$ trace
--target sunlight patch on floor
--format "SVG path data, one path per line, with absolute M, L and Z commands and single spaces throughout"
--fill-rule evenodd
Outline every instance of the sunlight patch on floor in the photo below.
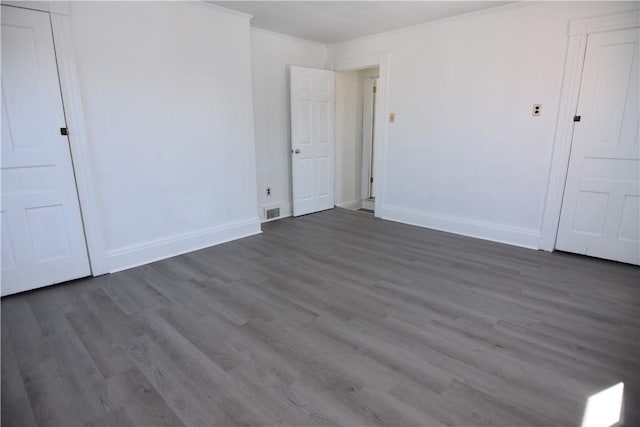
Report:
M 582 423 L 582 427 L 609 427 L 619 422 L 622 415 L 622 401 L 623 397 L 624 383 L 621 382 L 617 384 L 593 395 L 588 399 L 585 410 Z

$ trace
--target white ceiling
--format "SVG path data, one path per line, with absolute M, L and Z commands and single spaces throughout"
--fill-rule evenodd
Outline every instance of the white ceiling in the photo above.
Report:
M 210 1 L 214 4 L 253 15 L 251 26 L 325 44 L 334 43 L 423 23 L 430 21 L 503 5 L 511 2 L 503 1 Z

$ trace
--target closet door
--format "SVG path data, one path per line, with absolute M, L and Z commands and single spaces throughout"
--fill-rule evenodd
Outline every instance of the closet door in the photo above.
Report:
M 49 14 L 42 12 L 2 5 L 1 43 L 2 77 L 2 107 L 1 172 L 2 186 L 1 209 L 1 293 L 6 295 L 90 275 L 90 270 L 68 138 L 61 129 L 66 127 L 63 109 Z

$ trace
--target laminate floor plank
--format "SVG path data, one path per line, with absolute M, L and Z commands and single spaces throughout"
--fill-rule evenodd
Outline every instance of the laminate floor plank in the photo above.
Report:
M 25 395 L 24 397 L 10 398 L 2 403 L 2 414 L 0 420 L 1 425 L 5 427 L 32 427 L 37 426 L 28 397 Z
M 145 425 L 161 427 L 177 427 L 185 425 L 167 405 L 165 401 L 138 368 L 135 367 L 107 379 L 107 386 L 111 395 L 119 405 L 116 409 L 101 419 L 95 420 L 96 425 L 105 424 L 114 417 L 118 419 L 129 420 L 135 425 Z
M 2 312 L 2 425 L 13 426 L 107 427 L 116 426 L 502 426 L 580 426 L 588 397 L 620 382 L 624 382 L 624 426 L 638 425 L 640 408 L 640 267 L 564 253 L 547 253 L 395 223 L 343 209 L 263 223 L 263 233 L 106 276 L 78 280 L 1 299 Z
M 117 334 L 114 334 L 109 324 L 103 322 L 99 315 L 88 309 L 82 309 L 66 314 L 74 330 L 93 359 L 104 378 L 108 378 L 113 375 L 127 370 L 135 365 L 127 353 L 128 346 L 128 342 L 124 342 L 118 339 Z
M 135 424 L 131 420 L 124 409 L 119 407 L 104 415 L 83 424 L 86 427 L 135 427 Z
M 182 307 L 170 307 L 158 311 L 158 315 L 191 342 L 196 348 L 224 370 L 229 371 L 245 360 L 244 354 L 235 346 L 233 340 L 229 337 L 238 331 L 233 327 L 224 328 L 225 323 L 211 317 L 212 316 L 199 316 L 186 308 Z
M 268 369 L 258 366 L 254 362 L 249 361 L 231 370 L 229 374 L 238 385 L 247 398 L 252 400 L 253 404 L 259 407 L 260 411 L 264 414 L 266 419 L 272 420 L 274 425 L 314 426 L 337 425 L 324 418 L 315 416 L 318 409 L 312 406 L 313 402 L 300 402 L 289 384 L 285 382 L 276 374 Z
M 37 425 L 67 426 L 73 427 L 82 425 L 81 415 L 79 407 L 75 407 L 75 403 L 70 395 L 67 394 L 55 360 L 49 359 L 28 367 L 22 373 L 24 380 L 26 393 Z
M 119 307 L 125 314 L 129 314 L 148 309 L 158 309 L 172 304 L 172 301 L 146 281 L 142 280 L 134 285 L 131 285 L 132 280 L 130 277 L 115 275 L 109 275 L 104 278 L 105 282 L 104 291 Z
M 0 373 L 0 397 L 3 406 L 9 406 L 4 403 L 12 399 L 17 399 L 26 397 L 23 378 L 20 373 L 20 369 L 11 343 L 8 339 L 2 341 L 1 349 L 1 355 L 2 361 Z
M 76 409 L 76 415 L 84 422 L 88 422 L 104 415 L 113 409 L 112 396 L 108 393 L 106 381 L 90 355 L 77 335 L 73 331 L 49 336 L 44 340 L 44 351 L 55 363 L 56 374 L 60 385 L 59 393 L 64 395 L 73 402 Z

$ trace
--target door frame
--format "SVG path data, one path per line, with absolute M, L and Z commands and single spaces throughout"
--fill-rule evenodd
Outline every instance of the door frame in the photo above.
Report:
M 539 248 L 546 251 L 554 251 L 556 243 L 571 151 L 574 127 L 573 116 L 577 113 L 577 109 L 588 36 L 594 33 L 640 27 L 640 12 L 636 10 L 607 16 L 570 20 L 568 34 L 568 43 L 560 101 L 548 180 Z
M 66 124 L 69 129 L 68 137 L 72 164 L 78 196 L 91 273 L 94 276 L 108 273 L 105 242 L 103 233 L 102 220 L 95 195 L 95 177 L 91 167 L 91 161 L 89 149 L 89 141 L 83 111 L 80 84 L 77 67 L 70 17 L 70 6 L 68 1 L 36 1 L 26 4 L 19 1 L 2 1 L 2 5 L 27 9 L 48 13 L 50 18 L 62 101 Z
M 351 71 L 377 67 L 379 68 L 379 73 L 377 90 L 376 95 L 376 107 L 374 121 L 375 121 L 374 128 L 377 151 L 375 157 L 375 168 L 377 176 L 373 178 L 377 180 L 376 193 L 376 202 L 374 206 L 374 215 L 379 218 L 382 218 L 385 194 L 384 167 L 387 142 L 388 122 L 386 119 L 388 110 L 388 97 L 390 62 L 390 55 L 387 51 L 378 55 L 363 56 L 346 58 L 340 59 L 333 62 L 331 69 L 336 72 L 345 71 Z
M 375 122 L 376 100 L 376 93 L 371 90 L 372 87 L 377 89 L 376 82 L 379 77 L 365 77 L 362 82 L 363 86 L 363 114 L 362 139 L 363 149 L 361 163 L 361 198 L 364 199 L 371 197 L 372 184 L 370 180 L 375 169 L 373 163 L 375 159 Z M 374 114 L 371 118 L 372 132 L 370 144 L 365 144 L 364 135 L 364 118 L 365 112 L 364 107 L 366 98 L 371 97 L 371 107 Z M 368 146 L 370 152 L 366 156 L 369 162 L 365 162 L 364 146 Z

